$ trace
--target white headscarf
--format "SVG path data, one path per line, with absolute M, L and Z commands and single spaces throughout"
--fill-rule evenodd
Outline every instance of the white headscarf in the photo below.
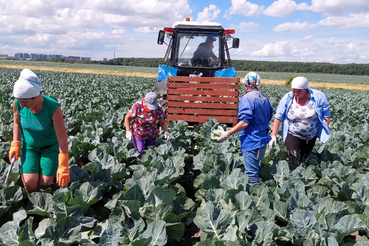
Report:
M 308 84 L 309 82 L 305 77 L 299 76 L 297 77 L 296 77 L 292 80 L 291 84 L 291 88 L 294 89 L 306 89 L 308 88 Z
M 23 99 L 36 97 L 36 96 L 40 95 L 40 93 L 42 89 L 42 83 L 35 73 L 33 72 L 29 69 L 23 69 L 20 74 L 19 78 L 14 85 L 13 96 L 16 98 L 23 98 Z

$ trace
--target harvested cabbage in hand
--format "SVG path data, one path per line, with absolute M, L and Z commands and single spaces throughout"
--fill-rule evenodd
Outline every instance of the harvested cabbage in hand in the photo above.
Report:
M 221 135 L 224 131 L 224 130 L 219 124 L 218 126 L 214 128 L 211 132 L 211 138 L 212 140 L 217 141 Z

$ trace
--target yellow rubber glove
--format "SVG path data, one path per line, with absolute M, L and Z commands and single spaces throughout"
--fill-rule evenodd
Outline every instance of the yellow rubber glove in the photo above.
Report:
M 61 187 L 65 187 L 70 181 L 70 172 L 69 168 L 68 163 L 69 156 L 68 153 L 59 153 L 58 159 L 59 161 L 59 166 L 57 170 L 56 180 L 57 180 L 59 186 Z
M 20 154 L 21 142 L 19 141 L 15 141 L 17 142 L 12 141 L 11 143 L 11 147 L 9 151 L 9 161 L 11 162 L 13 156 L 15 156 L 15 160 L 18 160 L 19 156 L 20 158 Z

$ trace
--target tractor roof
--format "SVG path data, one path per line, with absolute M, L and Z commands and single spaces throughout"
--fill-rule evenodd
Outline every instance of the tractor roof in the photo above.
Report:
M 175 22 L 173 26 L 174 28 L 185 29 L 208 29 L 219 30 L 224 29 L 221 25 L 220 23 L 214 22 L 206 22 L 188 21 L 177 21 L 179 22 Z
M 185 25 L 194 26 L 192 25 L 199 26 L 221 26 L 221 24 L 216 22 L 205 22 L 189 21 L 178 21 L 174 23 L 173 27 L 176 27 L 178 25 Z

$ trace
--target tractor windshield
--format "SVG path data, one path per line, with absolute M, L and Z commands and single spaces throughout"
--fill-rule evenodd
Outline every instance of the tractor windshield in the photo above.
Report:
M 204 34 L 184 33 L 179 33 L 177 41 L 177 63 L 179 67 L 199 67 L 216 68 L 220 66 L 219 47 L 219 35 Z

